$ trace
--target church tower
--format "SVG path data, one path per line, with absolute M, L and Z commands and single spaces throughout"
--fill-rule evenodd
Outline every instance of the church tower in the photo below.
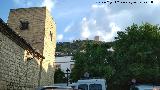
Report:
M 9 15 L 7 23 L 12 29 L 22 37 L 37 51 L 42 54 L 45 58 L 42 63 L 41 81 L 40 82 L 41 85 L 48 85 L 53 84 L 54 78 L 54 68 L 53 63 L 55 59 L 56 38 L 56 25 L 50 13 L 46 7 L 30 7 L 32 8 L 27 8 L 11 9 Z

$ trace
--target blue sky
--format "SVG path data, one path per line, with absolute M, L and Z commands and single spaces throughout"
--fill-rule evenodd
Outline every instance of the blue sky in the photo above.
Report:
M 152 24 L 159 24 L 160 22 L 160 1 L 158 0 L 154 0 L 153 1 L 152 5 L 150 2 L 151 0 L 120 0 L 118 1 L 122 1 L 131 2 L 136 1 L 137 3 L 138 4 L 128 4 L 116 3 L 108 4 L 110 3 L 103 4 L 99 4 L 95 2 L 104 1 L 108 1 L 106 0 L 1 0 L 0 3 L 0 9 L 1 7 L 0 14 L 0 18 L 1 18 L 6 22 L 8 17 L 9 11 L 10 9 L 19 8 L 36 7 L 47 6 L 47 7 L 50 11 L 57 25 L 57 41 L 70 41 L 78 39 L 87 39 L 85 38 L 93 39 L 95 35 L 96 36 L 100 36 L 100 40 L 105 41 L 113 41 L 117 31 L 122 31 L 128 26 L 134 23 L 140 24 L 144 22 L 148 22 Z M 140 2 L 140 1 L 144 2 L 145 1 L 149 2 L 146 4 L 141 4 L 137 2 Z M 117 1 L 117 0 L 107 0 L 111 2 Z

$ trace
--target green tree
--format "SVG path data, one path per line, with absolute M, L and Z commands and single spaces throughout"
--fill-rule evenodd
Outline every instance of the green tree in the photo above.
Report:
M 160 54 L 159 56 L 160 50 L 160 27 L 157 25 L 152 25 L 148 23 L 145 23 L 139 26 L 137 24 L 133 24 L 132 26 L 126 28 L 125 31 L 122 31 L 117 33 L 118 35 L 116 38 L 114 48 L 115 52 L 114 53 L 114 66 L 116 70 L 116 72 L 112 80 L 111 86 L 115 86 L 114 85 L 118 86 L 119 90 L 126 90 L 129 88 L 124 89 L 124 87 L 128 87 L 129 82 L 133 79 L 133 78 L 137 80 L 137 82 L 156 82 L 160 81 L 160 69 L 159 71 L 160 65 Z
M 54 82 L 57 83 L 65 83 L 66 81 L 65 74 L 62 70 L 61 72 L 61 69 L 57 69 L 55 72 L 54 77 Z
M 112 67 L 110 62 L 112 61 L 112 52 L 107 49 L 111 48 L 111 43 L 99 42 L 95 42 L 93 43 L 88 43 L 84 45 L 85 47 L 84 49 L 83 47 L 83 52 L 78 52 L 74 55 L 75 65 L 75 66 L 72 71 L 71 76 L 74 81 L 78 80 L 79 79 L 83 76 L 85 72 L 89 72 L 90 76 L 93 77 L 102 77 L 107 79 L 107 80 L 111 79 L 111 77 L 114 73 L 114 68 Z

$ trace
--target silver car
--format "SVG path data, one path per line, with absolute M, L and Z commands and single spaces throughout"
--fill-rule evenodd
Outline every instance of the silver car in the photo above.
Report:
M 154 85 L 144 85 L 140 84 L 142 85 L 135 85 L 135 86 L 130 88 L 130 90 L 160 90 L 160 86 Z
M 70 87 L 66 87 L 68 86 L 64 87 L 66 86 L 44 86 L 39 89 L 37 90 L 74 90 Z

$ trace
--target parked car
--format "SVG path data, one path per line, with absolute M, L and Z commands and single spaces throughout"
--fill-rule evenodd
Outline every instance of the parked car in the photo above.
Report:
M 39 90 L 73 90 L 72 87 L 62 86 L 44 86 L 38 89 Z
M 70 85 L 73 89 L 80 90 L 78 89 L 83 90 L 106 90 L 107 86 L 106 84 L 106 80 L 104 79 L 86 79 L 84 80 L 79 80 L 75 83 L 70 84 L 69 87 Z
M 151 85 L 153 84 L 147 85 L 143 84 L 145 85 L 141 84 L 140 85 L 136 85 L 131 87 L 130 90 L 160 90 L 160 86 L 156 85 Z

